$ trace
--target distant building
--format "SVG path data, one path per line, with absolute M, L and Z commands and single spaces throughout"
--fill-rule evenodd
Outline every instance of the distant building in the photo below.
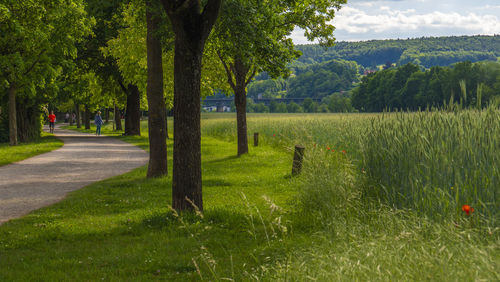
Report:
M 219 105 L 215 106 L 203 106 L 203 109 L 208 112 L 229 112 L 231 111 L 231 107 L 222 105 Z
M 367 69 L 365 69 L 363 75 L 368 75 L 368 74 L 376 72 L 375 70 Z
M 203 109 L 209 112 L 212 112 L 217 111 L 217 107 L 215 106 L 203 106 Z

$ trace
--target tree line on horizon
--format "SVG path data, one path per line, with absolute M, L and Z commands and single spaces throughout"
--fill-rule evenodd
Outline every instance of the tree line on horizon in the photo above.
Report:
M 481 108 L 491 103 L 499 104 L 500 92 L 500 63 L 487 61 L 474 63 L 466 61 L 457 63 L 450 67 L 444 67 L 436 66 L 429 69 L 423 69 L 419 66 L 411 63 L 395 68 L 390 68 L 373 73 L 363 77 L 359 86 L 352 91 L 351 99 L 353 107 L 362 112 L 379 112 L 387 110 L 409 110 L 413 111 L 430 107 L 441 108 L 458 103 L 463 107 L 470 107 Z
M 355 42 L 337 42 L 334 47 L 325 48 L 315 44 L 299 45 L 296 48 L 301 51 L 303 55 L 296 61 L 306 64 L 319 63 L 335 59 L 354 61 L 365 68 L 370 68 L 375 69 L 377 65 L 382 65 L 388 62 L 398 65 L 403 65 L 407 63 L 411 63 L 423 66 L 427 68 L 435 66 L 448 66 L 456 62 L 469 61 L 473 62 L 486 60 L 495 61 L 500 57 L 500 35 L 486 36 L 479 35 L 475 36 L 457 36 L 435 37 L 425 37 L 410 39 L 375 40 Z

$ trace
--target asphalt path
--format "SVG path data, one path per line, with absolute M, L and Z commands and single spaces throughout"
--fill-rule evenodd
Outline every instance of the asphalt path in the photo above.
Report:
M 125 173 L 135 168 L 145 165 L 149 157 L 147 152 L 137 147 L 112 137 L 100 136 L 55 128 L 55 135 L 64 142 L 64 146 L 56 150 L 14 163 L 0 167 L 0 224 L 12 219 L 20 217 L 32 211 L 57 202 L 64 198 L 68 192 L 82 188 L 94 182 Z

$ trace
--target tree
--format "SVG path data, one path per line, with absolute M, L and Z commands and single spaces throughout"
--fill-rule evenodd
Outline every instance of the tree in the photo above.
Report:
M 302 107 L 296 103 L 294 102 L 292 102 L 287 105 L 287 109 L 288 113 L 302 113 L 304 112 Z
M 76 57 L 75 43 L 90 32 L 92 21 L 87 18 L 81 0 L 64 1 L 60 0 L 28 1 L 4 0 L 0 5 L 0 51 L 0 70 L 0 93 L 3 88 L 8 89 L 9 127 L 9 139 L 11 145 L 16 145 L 20 136 L 22 142 L 25 137 L 39 135 L 39 111 L 38 106 L 45 98 L 38 94 L 39 90 L 46 88 L 54 78 L 60 74 L 60 67 L 67 59 Z M 18 95 L 22 95 L 23 101 L 18 101 Z M 32 129 L 36 134 L 26 133 Z M 22 111 L 17 112 L 19 106 Z M 17 119 L 20 113 L 21 119 Z M 18 125 L 22 125 L 18 130 Z
M 121 13 L 120 28 L 117 32 L 117 36 L 109 40 L 106 48 L 101 49 L 106 56 L 111 56 L 116 59 L 116 64 L 125 84 L 137 85 L 139 92 L 148 94 L 147 105 L 143 104 L 143 108 L 149 110 L 150 164 L 148 168 L 148 176 L 159 176 L 167 173 L 166 166 L 166 155 L 161 147 L 166 147 L 165 140 L 160 132 L 164 131 L 167 138 L 166 119 L 166 114 L 160 113 L 161 108 L 171 109 L 173 96 L 173 75 L 174 37 L 171 27 L 165 14 L 158 1 L 145 2 L 135 0 L 124 5 Z M 225 82 L 221 78 L 221 69 L 219 60 L 208 43 L 203 56 L 201 95 L 206 96 L 213 93 L 215 88 L 220 89 Z M 162 79 L 162 102 L 160 98 L 159 79 Z M 158 114 L 164 116 L 164 124 L 160 123 Z M 152 84 L 156 84 L 154 92 L 155 94 L 151 96 Z M 148 52 L 155 49 L 155 56 Z M 156 78 L 151 83 L 151 74 Z M 152 153 L 158 150 L 159 153 Z
M 159 10 L 152 0 L 146 0 L 146 8 L 147 38 L 146 42 L 147 48 L 147 91 L 149 114 L 148 119 L 150 155 L 147 177 L 156 177 L 166 175 L 167 171 L 166 124 L 166 110 L 163 91 L 163 77 L 162 54 L 162 46 L 159 33 L 161 22 L 161 15 L 154 12 Z
M 222 0 L 207 0 L 202 8 L 201 1 L 193 0 L 176 1 L 172 0 L 162 0 L 163 6 L 170 20 L 175 37 L 174 74 L 174 141 L 172 195 L 172 207 L 177 210 L 193 210 L 195 205 L 199 210 L 203 210 L 201 174 L 201 146 L 200 113 L 201 109 L 200 100 L 201 96 L 200 85 L 202 66 L 202 56 L 206 41 L 218 16 Z
M 275 109 L 275 112 L 278 113 L 287 113 L 287 105 L 283 102 L 279 103 L 278 103 Z
M 346 0 L 279 1 L 270 0 L 265 2 L 259 1 L 225 0 L 223 6 L 222 15 L 214 30 L 218 39 L 218 53 L 227 75 L 228 82 L 234 92 L 237 117 L 238 155 L 248 153 L 248 145 L 246 115 L 246 87 L 258 72 L 266 71 L 274 78 L 281 76 L 288 76 L 289 72 L 287 65 L 290 61 L 298 57 L 300 53 L 294 49 L 293 42 L 287 37 L 297 27 L 304 29 L 306 37 L 310 40 L 317 38 L 323 45 L 332 45 L 334 39 L 332 35 L 334 28 L 329 22 L 333 19 L 335 11 Z
M 140 92 L 138 86 L 125 80 L 118 68 L 116 60 L 113 56 L 105 56 L 107 52 L 103 52 L 108 41 L 116 36 L 121 26 L 121 17 L 115 16 L 122 14 L 122 8 L 130 1 L 112 0 L 107 1 L 93 0 L 86 0 L 87 4 L 86 8 L 89 14 L 96 19 L 96 24 L 93 30 L 93 36 L 87 37 L 85 41 L 78 45 L 78 49 L 79 53 L 78 58 L 78 62 L 82 68 L 94 71 L 104 81 L 117 84 L 126 97 L 125 126 L 125 135 L 140 135 Z M 116 124 L 121 126 L 121 122 L 118 119 Z

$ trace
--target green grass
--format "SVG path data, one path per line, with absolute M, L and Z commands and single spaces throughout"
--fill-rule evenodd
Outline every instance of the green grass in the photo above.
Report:
M 262 146 L 249 148 L 250 154 L 237 158 L 234 136 L 221 135 L 217 138 L 206 136 L 211 127 L 223 129 L 217 122 L 227 124 L 226 117 L 217 116 L 218 122 L 204 114 L 202 148 L 204 216 L 191 214 L 177 215 L 169 209 L 171 198 L 171 177 L 145 179 L 146 168 L 142 167 L 124 175 L 103 181 L 74 192 L 61 202 L 0 226 L 0 281 L 57 280 L 91 281 L 98 280 L 156 280 L 179 281 L 231 279 L 235 280 L 294 281 L 339 281 L 434 280 L 438 281 L 475 280 L 498 281 L 500 265 L 500 228 L 494 225 L 477 225 L 478 214 L 437 221 L 408 209 L 396 209 L 365 193 L 371 177 L 358 168 L 359 162 L 351 152 L 326 151 L 323 145 L 307 146 L 303 173 L 298 177 L 290 178 L 292 154 L 289 150 L 296 140 L 283 134 L 279 140 L 271 135 L 263 139 Z M 147 130 L 143 130 L 143 137 L 119 137 L 139 146 L 147 145 Z M 280 122 L 287 131 L 284 121 L 291 116 L 256 116 L 265 127 L 265 120 Z M 323 116 L 326 126 L 341 127 L 332 120 L 340 118 Z M 168 141 L 170 170 L 171 166 L 171 141 Z M 321 129 L 321 121 L 312 121 L 313 115 L 309 124 L 318 123 L 317 130 Z
M 23 160 L 31 157 L 51 151 L 63 146 L 63 142 L 52 135 L 48 133 L 42 132 L 41 138 L 33 142 L 27 143 L 21 143 L 16 146 L 11 146 L 7 143 L 0 143 L 0 166 Z
M 0 281 L 53 280 L 95 280 L 103 277 L 107 280 L 142 280 L 147 279 L 188 280 L 198 276 L 191 258 L 199 260 L 200 267 L 206 269 L 200 256 L 202 252 L 201 246 L 207 246 L 219 258 L 227 261 L 234 252 L 234 263 L 240 266 L 249 254 L 263 242 L 264 238 L 255 238 L 247 231 L 253 231 L 247 224 L 248 208 L 242 198 L 243 192 L 252 204 L 263 210 L 267 203 L 261 196 L 266 195 L 280 205 L 286 205 L 288 196 L 293 190 L 293 180 L 288 179 L 291 157 L 266 147 L 259 148 L 249 155 L 241 158 L 234 158 L 235 145 L 209 138 L 203 140 L 203 174 L 205 213 L 203 219 L 187 216 L 187 229 L 173 216 L 168 207 L 171 200 L 171 177 L 149 180 L 145 178 L 145 168 L 140 168 L 128 174 L 101 182 L 70 194 L 68 198 L 57 204 L 34 212 L 24 218 L 6 223 L 0 229 Z

